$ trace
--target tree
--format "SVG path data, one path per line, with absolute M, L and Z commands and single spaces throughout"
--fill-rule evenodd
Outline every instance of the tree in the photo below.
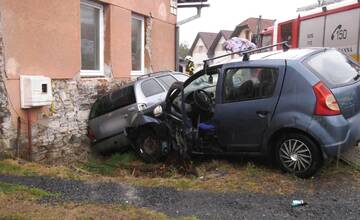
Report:
M 184 59 L 188 54 L 189 56 L 189 48 L 187 44 L 185 43 L 180 43 L 179 48 L 179 58 L 180 58 Z

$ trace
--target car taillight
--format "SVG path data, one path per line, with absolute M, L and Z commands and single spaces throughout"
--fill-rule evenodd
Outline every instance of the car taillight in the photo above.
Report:
M 323 82 L 320 82 L 313 86 L 313 89 L 316 96 L 316 103 L 315 110 L 314 114 L 317 115 L 326 116 L 337 115 L 341 114 L 341 112 L 338 104 L 333 94 L 332 93 L 326 86 Z
M 88 138 L 92 141 L 94 141 L 96 138 L 94 133 L 90 127 L 88 127 L 88 131 L 87 134 Z

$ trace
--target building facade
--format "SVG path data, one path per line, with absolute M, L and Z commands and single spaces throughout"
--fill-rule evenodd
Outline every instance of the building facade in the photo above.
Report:
M 68 0 L 64 1 L 54 0 L 25 0 L 21 1 L 7 0 L 0 0 L 0 153 L 12 155 L 17 147 L 21 153 L 27 152 L 35 161 L 53 162 L 70 160 L 86 157 L 88 150 L 86 133 L 89 110 L 96 98 L 112 88 L 119 86 L 125 82 L 145 73 L 162 70 L 173 70 L 175 66 L 175 38 L 176 16 L 172 0 L 154 0 L 150 1 L 136 0 Z M 20 84 L 20 79 L 22 75 L 43 76 L 51 78 L 52 82 L 51 86 L 53 99 L 50 106 L 25 109 L 21 109 Z
M 209 49 L 208 54 L 208 56 L 209 58 L 216 57 L 224 55 L 228 53 L 224 47 L 225 42 L 230 39 L 230 37 L 232 33 L 232 31 L 225 30 L 221 30 L 217 35 Z M 214 62 L 221 62 L 230 58 L 231 57 L 226 57 L 218 59 Z
M 194 61 L 195 68 L 195 72 L 203 66 L 203 60 L 209 59 L 208 58 L 208 52 L 213 42 L 217 35 L 217 33 L 205 32 L 199 32 L 196 37 L 190 49 L 189 53 L 192 57 Z
M 263 30 L 268 28 L 274 25 L 275 20 L 267 19 L 262 19 L 251 17 L 238 24 L 235 28 L 231 36 L 232 37 L 237 37 L 249 40 L 256 44 L 257 43 L 257 33 L 259 33 L 260 34 Z

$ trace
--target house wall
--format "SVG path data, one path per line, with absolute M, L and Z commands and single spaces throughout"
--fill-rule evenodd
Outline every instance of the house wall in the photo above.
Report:
M 108 0 L 96 1 L 104 5 L 104 39 L 105 77 L 95 78 L 80 77 L 81 61 L 80 16 L 80 0 L 68 0 L 64 1 L 52 0 L 24 0 L 20 1 L 8 0 L 0 0 L 0 24 L 3 30 L 5 67 L 7 78 L 3 80 L 7 88 L 11 105 L 10 110 L 12 119 L 10 124 L 14 129 L 18 117 L 21 117 L 23 134 L 26 137 L 26 123 L 29 113 L 32 122 L 33 156 L 34 160 L 52 161 L 71 156 L 76 151 L 85 149 L 86 144 L 86 123 L 90 107 L 96 97 L 130 79 L 131 67 L 131 19 L 133 13 L 141 15 L 145 17 L 146 34 L 145 71 L 155 71 L 175 68 L 175 34 L 176 16 L 170 14 L 170 1 L 166 0 L 145 1 L 141 0 Z M 20 75 L 39 75 L 51 77 L 54 95 L 53 107 L 50 112 L 50 106 L 28 110 L 26 111 L 20 108 L 20 96 L 19 79 Z M 0 95 L 4 96 L 1 87 L 2 81 L 0 77 Z M 1 100 L 8 100 L 0 97 L 0 108 L 7 103 L 1 104 Z
M 224 48 L 224 46 L 223 46 L 226 41 L 227 40 L 223 37 L 222 36 L 220 40 L 219 40 L 217 45 L 214 51 L 214 55 L 215 57 L 227 54 L 226 50 Z M 216 58 L 216 63 L 219 63 L 224 61 L 227 60 L 231 59 L 231 57 L 229 56 L 225 57 L 217 59 Z
M 251 29 L 246 28 L 244 29 L 242 29 L 239 34 L 238 37 L 250 40 L 251 41 L 253 33 L 249 30 Z M 246 36 L 246 31 L 249 31 L 249 36 L 247 39 Z
M 201 38 L 199 38 L 197 43 L 195 47 L 194 48 L 193 52 L 192 57 L 194 61 L 195 69 L 196 70 L 201 67 L 203 66 L 203 60 L 208 59 L 208 58 L 207 54 L 208 50 L 205 45 Z

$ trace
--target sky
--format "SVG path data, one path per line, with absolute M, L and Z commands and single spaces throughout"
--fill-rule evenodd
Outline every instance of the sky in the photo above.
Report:
M 180 42 L 187 43 L 190 47 L 198 32 L 218 32 L 221 30 L 234 30 L 236 25 L 250 17 L 259 17 L 260 14 L 265 19 L 275 19 L 280 21 L 284 21 L 289 19 L 296 18 L 298 14 L 296 11 L 297 8 L 317 3 L 317 0 L 242 0 L 207 0 L 211 7 L 207 8 L 203 8 L 201 18 L 195 20 L 189 23 L 180 26 Z M 178 21 L 179 21 L 196 14 L 196 9 L 178 9 Z

